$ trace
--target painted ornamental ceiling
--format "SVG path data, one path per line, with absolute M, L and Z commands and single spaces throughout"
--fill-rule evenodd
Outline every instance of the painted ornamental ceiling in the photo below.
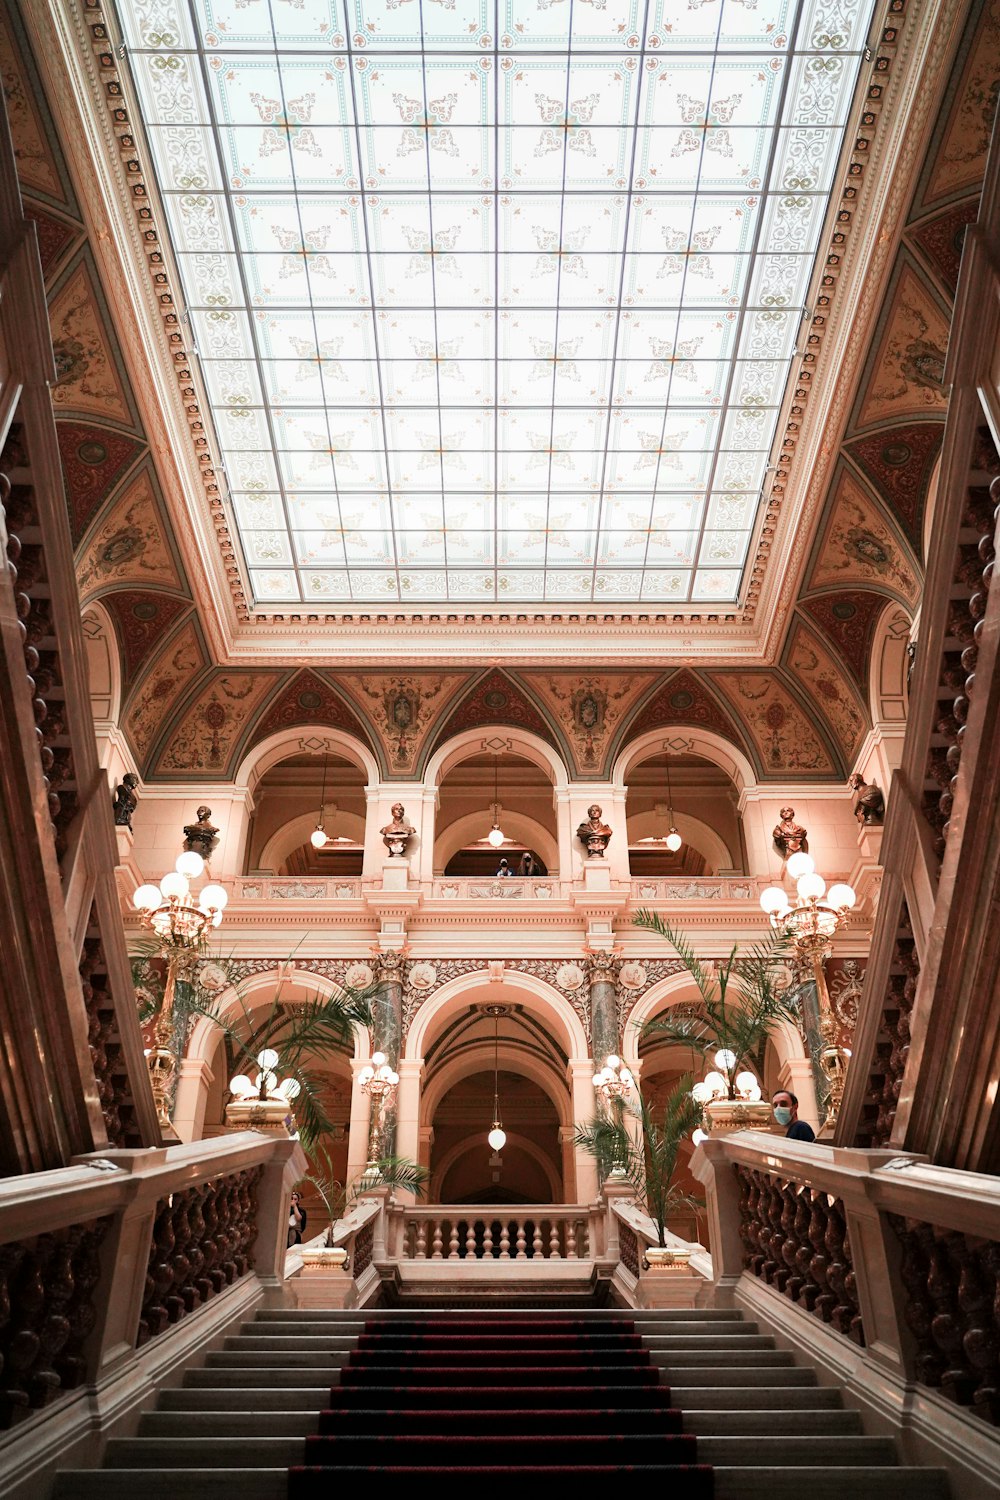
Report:
M 648 604 L 694 609 L 734 607 L 741 598 L 790 375 L 810 312 L 816 261 L 874 7 L 862 0 L 481 0 L 118 0 L 118 11 L 179 272 L 190 341 L 196 348 L 254 607 L 438 606 Z

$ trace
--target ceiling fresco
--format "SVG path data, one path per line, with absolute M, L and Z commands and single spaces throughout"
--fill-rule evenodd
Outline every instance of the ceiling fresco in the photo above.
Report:
M 395 670 L 391 657 L 376 672 L 337 669 L 336 647 L 308 673 L 291 666 L 251 668 L 213 659 L 205 626 L 209 601 L 194 596 L 177 541 L 176 502 L 158 482 L 156 460 L 134 404 L 137 374 L 125 364 L 118 306 L 105 300 L 91 248 L 98 235 L 86 221 L 44 105 L 44 93 L 14 6 L 0 16 L 0 61 L 27 210 L 39 228 L 61 378 L 53 394 L 81 592 L 106 606 L 119 640 L 125 686 L 121 723 L 140 770 L 147 778 L 222 780 L 252 745 L 282 726 L 335 723 L 368 744 L 387 777 L 417 776 L 443 738 L 461 728 L 508 724 L 528 729 L 554 745 L 575 777 L 603 776 L 624 743 L 645 731 L 689 725 L 710 728 L 750 757 L 762 779 L 816 781 L 845 776 L 867 724 L 869 666 L 883 612 L 894 601 L 913 613 L 920 594 L 922 539 L 947 407 L 941 376 L 962 233 L 975 215 L 984 157 L 984 125 L 1000 35 L 1000 0 L 969 7 L 969 20 L 907 212 L 882 308 L 860 373 L 829 489 L 803 565 L 798 602 L 770 664 L 749 671 L 725 660 L 696 668 L 677 653 L 643 669 L 593 672 L 570 659 L 555 669 Z M 906 0 L 892 0 L 875 71 L 893 27 L 904 24 Z M 98 26 L 103 12 L 87 0 L 87 16 Z

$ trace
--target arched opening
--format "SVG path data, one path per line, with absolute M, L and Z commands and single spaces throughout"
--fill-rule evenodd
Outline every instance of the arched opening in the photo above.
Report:
M 676 753 L 659 748 L 632 765 L 628 772 L 626 807 L 630 871 L 633 876 L 701 876 L 744 871 L 742 842 L 737 803 L 737 789 L 728 773 L 719 765 L 686 749 Z M 671 826 L 671 808 L 673 825 L 684 841 L 676 852 L 667 848 L 665 841 Z
M 501 745 L 497 750 L 478 747 L 446 769 L 440 784 L 434 858 L 435 873 L 451 876 L 492 876 L 506 870 L 513 874 L 521 872 L 526 855 L 531 862 L 530 875 L 558 874 L 558 847 L 552 783 L 545 770 L 532 760 Z M 487 839 L 495 823 L 500 827 L 505 840 L 496 846 Z
M 349 876 L 361 874 L 364 848 L 366 806 L 364 770 L 345 756 L 329 750 L 317 753 L 300 749 L 268 767 L 257 782 L 254 795 L 254 810 L 247 843 L 245 870 L 284 876 Z M 319 849 L 313 846 L 311 835 L 321 820 L 329 841 Z
M 435 1109 L 430 1164 L 433 1199 L 443 1204 L 537 1204 L 563 1201 L 559 1135 L 559 1117 L 553 1101 L 537 1082 L 526 1075 L 502 1069 L 499 1075 L 499 1095 L 507 1141 L 500 1152 L 494 1152 L 486 1140 L 494 1083 L 492 1070 L 468 1074 L 447 1090 Z

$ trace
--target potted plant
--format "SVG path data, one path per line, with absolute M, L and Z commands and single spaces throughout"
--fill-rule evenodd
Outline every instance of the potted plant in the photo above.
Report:
M 715 1065 L 693 1089 L 695 1099 L 704 1107 L 705 1123 L 709 1129 L 765 1128 L 770 1120 L 770 1106 L 760 1097 L 766 1046 L 772 1031 L 785 1022 L 798 1023 L 797 1001 L 779 986 L 779 967 L 788 950 L 788 934 L 780 930 L 741 951 L 735 944 L 725 960 L 715 965 L 713 974 L 699 961 L 687 939 L 654 911 L 639 910 L 633 923 L 666 939 L 675 950 L 698 988 L 700 999 L 696 1005 L 657 1016 L 641 1027 L 642 1039 L 656 1038 L 685 1046 Z
M 701 1109 L 691 1092 L 692 1079 L 689 1074 L 676 1083 L 657 1112 L 640 1093 L 634 1103 L 619 1097 L 613 1100 L 609 1111 L 576 1128 L 575 1143 L 595 1158 L 601 1182 L 614 1178 L 627 1181 L 633 1188 L 638 1201 L 656 1227 L 658 1245 L 647 1248 L 646 1257 L 650 1267 L 686 1267 L 690 1251 L 666 1247 L 666 1225 L 671 1215 L 683 1209 L 690 1210 L 700 1207 L 700 1202 L 673 1184 L 680 1144 L 701 1121 Z M 641 1135 L 628 1124 L 629 1119 L 641 1127 Z

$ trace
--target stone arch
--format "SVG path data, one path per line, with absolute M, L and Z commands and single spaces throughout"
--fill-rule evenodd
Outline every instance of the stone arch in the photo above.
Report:
M 540 768 L 557 789 L 568 786 L 569 776 L 565 762 L 548 742 L 528 731 L 501 725 L 491 725 L 463 731 L 439 745 L 429 760 L 423 779 L 424 787 L 434 792 L 449 771 L 466 759 L 489 748 L 491 740 L 500 740 L 503 745 L 503 753 L 521 757 Z
M 506 834 L 519 840 L 537 851 L 550 875 L 559 873 L 559 861 L 558 844 L 553 835 L 534 819 L 504 807 L 503 826 Z M 483 812 L 477 812 L 458 819 L 449 825 L 435 842 L 434 856 L 436 873 L 443 873 L 453 855 L 487 826 Z M 496 855 L 501 856 L 504 851 L 499 848 Z
M 381 781 L 378 763 L 369 747 L 353 736 L 339 729 L 318 724 L 307 728 L 300 727 L 280 731 L 261 741 L 244 754 L 235 771 L 233 779 L 235 787 L 252 792 L 267 770 L 292 755 L 304 753 L 341 755 L 364 772 L 369 787 L 377 787 Z
M 622 1046 L 622 1058 L 630 1068 L 640 1069 L 639 1035 L 642 1025 L 662 1009 L 697 998 L 697 991 L 691 976 L 685 971 L 668 976 L 656 982 L 645 991 L 630 1013 L 625 1024 Z M 771 1042 L 780 1061 L 805 1060 L 807 1055 L 804 1042 L 796 1027 L 789 1022 L 782 1022 L 772 1031 Z
M 277 830 L 263 847 L 257 860 L 257 867 L 262 870 L 275 869 L 295 850 L 307 842 L 311 833 L 316 827 L 316 813 L 314 811 L 294 818 Z M 365 838 L 365 820 L 356 815 L 338 810 L 335 832 L 349 836 L 363 846 Z
M 907 715 L 908 692 L 907 686 L 908 664 L 907 649 L 912 630 L 912 622 L 906 610 L 895 602 L 887 604 L 878 619 L 872 639 L 869 678 L 869 692 L 870 710 L 873 724 L 904 724 Z
M 692 845 L 704 855 L 715 874 L 722 869 L 738 868 L 740 863 L 740 850 L 731 850 L 718 833 L 702 820 L 674 810 L 674 823 L 685 842 Z M 630 845 L 636 839 L 656 835 L 659 830 L 656 815 L 652 813 L 640 813 L 627 820 Z
M 118 725 L 121 713 L 123 678 L 121 651 L 116 630 L 106 607 L 99 599 L 93 599 L 83 609 L 81 619 L 87 662 L 88 685 L 92 712 L 96 724 L 109 723 Z
M 625 792 L 629 772 L 633 766 L 652 755 L 665 750 L 675 749 L 700 756 L 716 765 L 728 775 L 740 793 L 756 787 L 758 783 L 756 770 L 744 752 L 722 736 L 698 726 L 673 725 L 649 731 L 624 746 L 617 758 L 612 769 L 612 786 Z
M 549 1183 L 553 1206 L 558 1205 L 565 1190 L 564 1185 L 553 1163 L 539 1147 L 527 1137 L 517 1132 L 508 1132 L 508 1145 L 518 1147 L 540 1167 Z M 452 1166 L 473 1148 L 471 1142 L 458 1142 L 445 1154 L 435 1171 L 430 1186 L 430 1201 L 440 1202 L 440 1189 Z M 476 1217 L 480 1216 L 490 1205 L 468 1205 L 478 1210 Z M 501 1204 L 500 1218 L 513 1216 L 514 1208 L 508 1216 Z M 460 1209 L 464 1205 L 458 1204 L 444 1207 Z
M 435 1024 L 462 1009 L 471 991 L 489 989 L 493 998 L 504 1003 L 516 1003 L 518 998 L 529 1000 L 528 1009 L 536 1009 L 531 1001 L 540 1002 L 539 1008 L 557 1020 L 570 1061 L 590 1058 L 590 1048 L 581 1019 L 567 999 L 551 985 L 536 976 L 513 970 L 506 970 L 502 982 L 491 981 L 489 970 L 483 969 L 448 980 L 418 1010 L 407 1035 L 404 1058 L 418 1062 L 423 1059 L 425 1044 Z
M 245 1009 L 253 1011 L 262 1007 L 280 985 L 299 987 L 326 997 L 335 993 L 339 987 L 332 981 L 303 968 L 282 965 L 263 973 L 249 976 L 240 981 L 239 991 L 231 984 L 219 993 L 217 1008 L 223 1021 L 233 1022 L 243 1015 Z M 193 1027 L 185 1052 L 185 1060 L 211 1062 L 220 1033 L 220 1027 L 210 1017 L 200 1016 Z M 365 1027 L 355 1024 L 353 1058 L 364 1061 L 370 1056 L 370 1038 Z

